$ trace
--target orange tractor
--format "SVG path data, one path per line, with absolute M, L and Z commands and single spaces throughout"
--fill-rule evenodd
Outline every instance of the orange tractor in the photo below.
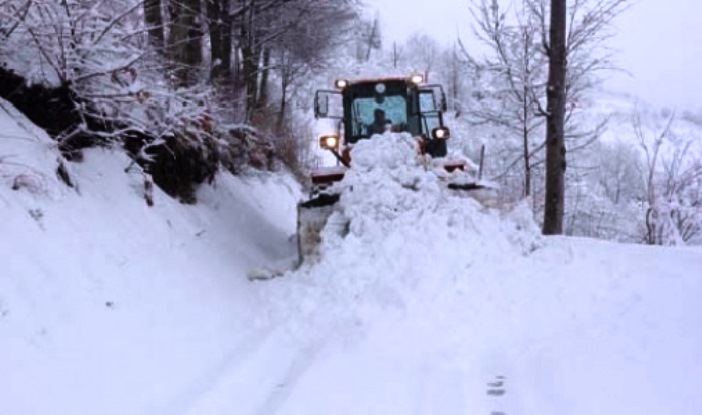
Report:
M 350 150 L 356 142 L 387 131 L 408 133 L 417 140 L 419 151 L 435 159 L 447 157 L 447 141 L 451 135 L 449 130 L 444 124 L 443 116 L 447 106 L 443 88 L 437 84 L 426 84 L 423 75 L 414 75 L 407 77 L 389 77 L 355 80 L 335 80 L 335 90 L 318 90 L 315 95 L 314 110 L 316 118 L 329 118 L 337 121 L 335 133 L 322 135 L 319 139 L 319 147 L 332 153 L 337 161 L 337 166 L 319 169 L 311 172 L 312 191 L 309 200 L 298 204 L 298 245 L 301 261 L 317 254 L 317 247 L 321 240 L 320 233 L 340 196 L 330 191 L 331 185 L 342 180 L 351 163 Z M 466 166 L 464 161 L 444 161 L 444 167 L 447 171 L 464 170 Z M 483 187 L 478 183 L 448 184 L 455 189 L 471 190 Z

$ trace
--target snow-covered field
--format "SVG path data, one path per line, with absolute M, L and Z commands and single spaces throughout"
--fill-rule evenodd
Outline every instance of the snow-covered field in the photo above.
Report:
M 118 151 L 99 149 L 87 151 L 84 163 L 68 164 L 78 189 L 70 189 L 56 179 L 57 152 L 44 134 L 0 100 L 0 364 L 0 414 L 165 414 L 307 414 L 699 414 L 702 407 L 702 302 L 702 251 L 698 248 L 657 248 L 569 238 L 541 238 L 523 206 L 504 212 L 487 209 L 471 199 L 447 193 L 432 170 L 418 162 L 402 136 L 385 135 L 354 149 L 354 167 L 343 184 L 345 192 L 331 221 L 341 225 L 326 230 L 321 261 L 269 281 L 249 282 L 245 272 L 258 265 L 283 263 L 294 256 L 295 204 L 301 192 L 288 176 L 265 174 L 242 178 L 221 174 L 214 186 L 202 187 L 197 206 L 180 205 L 156 190 L 156 206 L 148 208 L 142 197 L 142 177 L 136 172 L 124 173 L 130 161 Z

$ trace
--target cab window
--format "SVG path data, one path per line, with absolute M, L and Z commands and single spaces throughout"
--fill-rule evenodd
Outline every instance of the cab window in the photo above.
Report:
M 380 101 L 374 97 L 359 97 L 354 99 L 352 103 L 353 117 L 352 133 L 355 139 L 370 136 L 368 128 L 374 121 L 374 113 L 376 109 L 380 109 L 385 112 L 386 122 L 390 123 L 393 130 L 398 131 L 405 127 L 407 123 L 407 103 L 405 97 L 400 95 L 392 95 L 383 97 Z

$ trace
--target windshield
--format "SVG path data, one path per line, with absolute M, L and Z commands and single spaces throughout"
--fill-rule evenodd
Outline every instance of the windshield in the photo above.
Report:
M 375 97 L 361 97 L 355 98 L 352 102 L 353 116 L 352 135 L 357 138 L 362 137 L 368 137 L 373 134 L 381 132 L 376 126 L 374 129 L 374 123 L 381 123 L 382 117 L 378 119 L 378 109 L 383 112 L 386 128 L 396 131 L 402 131 L 406 129 L 407 123 L 407 105 L 405 97 L 401 95 L 392 95 L 388 96 L 384 96 L 380 103 Z

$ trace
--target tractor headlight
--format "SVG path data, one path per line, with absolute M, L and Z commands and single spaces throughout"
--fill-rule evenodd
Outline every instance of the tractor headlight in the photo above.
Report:
M 349 84 L 349 81 L 344 79 L 338 79 L 337 81 L 336 79 L 334 84 L 337 89 L 342 90 L 346 88 Z
M 410 77 L 410 82 L 415 85 L 419 85 L 424 83 L 424 76 L 421 74 L 415 74 Z
M 337 149 L 340 143 L 339 137 L 336 135 L 330 134 L 321 136 L 319 140 L 319 144 L 322 149 L 330 150 Z
M 439 128 L 434 128 L 432 131 L 432 137 L 435 139 L 439 139 L 444 140 L 450 138 L 450 132 L 448 128 L 444 127 L 437 127 Z

